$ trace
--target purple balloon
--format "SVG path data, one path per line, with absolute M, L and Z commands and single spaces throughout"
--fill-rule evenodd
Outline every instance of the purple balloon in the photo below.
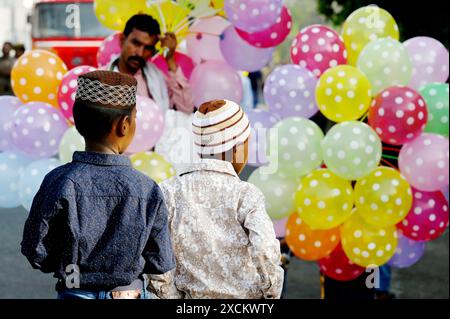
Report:
M 422 241 L 415 241 L 405 236 L 399 231 L 398 232 L 399 236 L 398 241 L 398 245 L 395 253 L 388 263 L 391 267 L 398 268 L 406 268 L 411 266 L 420 260 L 424 253 L 426 245 L 426 243 Z
M 272 56 L 275 48 L 258 48 L 251 45 L 241 38 L 233 26 L 229 26 L 221 36 L 220 48 L 224 58 L 234 69 L 244 71 L 252 72 L 260 70 L 268 64 L 272 60 Z
M 449 74 L 449 52 L 441 42 L 429 37 L 415 37 L 404 42 L 407 51 L 410 56 L 413 63 L 413 76 L 408 86 L 417 90 L 418 90 L 425 84 L 438 82 L 439 83 L 444 83 L 447 81 Z
M 280 119 L 277 115 L 271 112 L 265 110 L 257 109 L 253 109 L 251 110 L 247 110 L 246 113 L 252 128 L 251 135 L 249 142 L 249 152 L 248 165 L 252 166 L 257 167 L 268 164 L 269 160 L 267 159 L 266 148 L 267 140 L 269 129 L 273 127 Z
M 12 121 L 14 113 L 22 103 L 19 99 L 13 96 L 0 96 L 0 151 L 5 151 L 14 150 L 15 148 L 10 138 L 10 131 L 12 127 Z
M 260 31 L 266 29 L 275 24 L 277 20 L 280 16 L 282 11 L 283 1 L 281 0 L 225 0 L 225 4 L 224 8 L 228 18 L 235 27 L 250 33 Z
M 269 106 L 270 110 L 278 115 L 283 119 L 289 117 L 300 117 L 309 118 L 316 114 L 318 110 L 315 100 L 315 91 L 317 79 L 311 71 L 298 65 L 291 64 L 277 67 L 268 77 L 265 83 L 264 92 L 265 101 Z
M 225 99 L 233 101 L 237 103 L 241 101 L 243 93 L 243 88 L 241 79 L 238 73 L 225 62 L 221 61 L 210 60 L 198 65 L 193 72 L 190 79 L 194 101 L 196 106 L 199 107 L 202 103 L 217 99 Z
M 18 108 L 14 114 L 13 121 L 13 126 L 10 133 L 13 142 L 17 149 L 23 152 L 34 159 L 47 158 L 57 154 L 59 145 L 62 138 L 68 127 L 68 125 L 63 115 L 56 109 L 49 104 L 41 102 L 30 102 Z

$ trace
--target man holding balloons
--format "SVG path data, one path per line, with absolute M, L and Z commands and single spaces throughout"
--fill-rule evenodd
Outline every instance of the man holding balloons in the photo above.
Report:
M 170 120 L 165 122 L 174 124 L 173 126 L 167 125 L 157 148 L 162 147 L 158 152 L 173 158 L 169 154 L 177 142 L 170 138 L 172 129 L 177 127 L 190 126 L 194 105 L 189 83 L 175 59 L 175 50 L 177 46 L 177 39 L 174 33 L 167 33 L 162 37 L 159 23 L 149 15 L 143 14 L 138 14 L 131 17 L 128 21 L 123 32 L 120 37 L 121 47 L 121 55 L 108 66 L 110 70 L 119 72 L 134 76 L 138 82 L 138 88 L 137 95 L 153 99 L 166 113 L 166 121 L 170 116 Z M 164 51 L 164 55 L 169 71 L 168 76 L 162 73 L 150 60 L 157 52 L 157 47 L 159 42 Z

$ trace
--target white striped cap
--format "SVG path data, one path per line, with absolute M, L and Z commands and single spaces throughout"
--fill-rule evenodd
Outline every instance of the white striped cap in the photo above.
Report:
M 250 135 L 251 129 L 249 121 L 246 115 L 240 106 L 232 101 L 224 100 L 225 104 L 218 109 L 214 111 L 204 114 L 198 111 L 194 114 L 193 123 L 194 142 L 197 153 L 206 155 L 219 154 L 230 150 L 235 146 L 246 141 Z

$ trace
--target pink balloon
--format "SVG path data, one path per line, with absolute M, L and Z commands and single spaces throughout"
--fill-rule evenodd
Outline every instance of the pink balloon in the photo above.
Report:
M 336 31 L 326 26 L 320 25 L 312 25 L 302 29 L 293 42 L 291 48 L 291 56 L 292 62 L 308 69 L 318 77 L 324 73 L 327 69 L 343 64 L 347 64 L 347 52 L 343 40 Z
M 427 191 L 437 191 L 443 188 L 449 184 L 449 143 L 448 138 L 435 134 L 424 133 L 416 139 L 404 145 L 400 151 L 398 161 L 400 170 L 410 184 L 418 190 Z
M 279 45 L 286 39 L 290 32 L 292 27 L 292 17 L 289 9 L 284 5 L 281 15 L 277 20 L 276 23 L 269 28 L 264 30 L 253 33 L 250 33 L 237 29 L 238 34 L 246 41 L 252 45 L 262 48 L 266 48 L 273 47 Z
M 146 97 L 141 96 L 137 96 L 137 101 L 136 105 L 137 109 L 136 120 L 136 131 L 135 136 L 130 146 L 128 147 L 127 152 L 131 154 L 140 152 L 147 151 L 153 148 L 161 137 L 163 133 L 165 125 L 163 112 L 159 106 L 152 100 Z
M 58 101 L 61 111 L 65 118 L 69 120 L 74 125 L 73 112 L 73 105 L 74 105 L 77 88 L 77 80 L 80 75 L 97 70 L 90 66 L 78 66 L 66 73 L 63 78 L 58 90 L 58 96 L 57 94 Z
M 49 104 L 41 102 L 30 102 L 21 106 L 15 111 L 13 119 L 13 126 L 10 131 L 11 139 L 17 149 L 30 157 L 35 159 L 48 158 L 57 154 L 60 142 L 64 134 L 68 128 L 67 122 L 61 112 Z
M 237 103 L 241 101 L 243 93 L 242 82 L 237 72 L 225 62 L 211 60 L 198 65 L 193 72 L 190 81 L 195 104 L 198 107 L 205 102 L 217 99 L 225 99 L 233 101 Z
M 436 239 L 444 233 L 449 223 L 448 203 L 444 195 L 440 191 L 434 192 L 423 192 L 413 188 L 413 204 L 409 213 L 403 221 L 397 225 L 399 229 L 401 229 L 404 235 L 416 241 L 430 241 Z
M 186 38 L 188 55 L 191 57 L 195 64 L 199 64 L 205 61 L 214 60 L 225 61 L 220 48 L 220 36 L 223 32 L 230 24 L 227 20 L 219 16 L 215 16 L 213 17 L 201 19 L 189 28 L 190 33 Z
M 428 112 L 426 103 L 419 93 L 412 89 L 402 86 L 395 86 L 387 89 L 379 93 L 373 101 L 372 105 L 369 110 L 368 117 L 369 124 L 377 133 L 383 142 L 395 145 L 401 145 L 416 138 L 424 131 L 428 118 Z
M 413 75 L 411 80 L 409 86 L 419 90 L 424 85 L 430 83 L 445 83 L 449 76 L 449 53 L 445 46 L 441 42 L 429 37 L 415 37 L 404 42 L 404 45 L 411 58 L 413 65 Z
M 98 51 L 97 55 L 97 59 L 98 67 L 103 69 L 109 65 L 112 61 L 120 56 L 121 52 L 120 37 L 121 33 L 117 32 L 117 33 L 111 35 L 104 39 Z
M 181 69 L 184 75 L 187 79 L 189 79 L 195 66 L 191 58 L 188 56 L 180 52 L 175 52 L 174 56 L 176 61 L 178 65 Z M 162 72 L 168 76 L 169 75 L 169 71 L 167 63 L 162 55 L 157 55 L 153 57 L 152 61 Z
M 10 138 L 10 131 L 13 126 L 12 119 L 13 121 L 14 112 L 23 104 L 17 97 L 13 96 L 0 96 L 0 152 L 5 151 L 11 151 L 15 149 L 15 148 Z
M 277 238 L 284 238 L 286 234 L 286 227 L 288 219 L 289 218 L 285 218 L 285 219 L 278 220 L 274 220 L 272 221 L 274 226 L 275 233 Z

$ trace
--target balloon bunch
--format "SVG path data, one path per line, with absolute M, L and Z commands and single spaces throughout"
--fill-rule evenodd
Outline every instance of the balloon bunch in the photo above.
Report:
M 448 52 L 439 41 L 426 37 L 416 37 L 401 44 L 397 24 L 389 13 L 375 5 L 357 9 L 345 21 L 341 34 L 326 26 L 313 25 L 303 28 L 295 38 L 291 46 L 291 64 L 276 67 L 267 78 L 264 89 L 264 97 L 269 108 L 265 117 L 259 116 L 253 122 L 271 131 L 265 145 L 261 146 L 258 139 L 256 146 L 263 153 L 257 169 L 248 179 L 262 190 L 266 197 L 268 212 L 274 221 L 277 236 L 285 235 L 288 246 L 298 258 L 317 261 L 323 273 L 336 280 L 351 280 L 361 275 L 365 267 L 387 264 L 399 268 L 409 267 L 418 261 L 423 254 L 426 242 L 438 238 L 449 225 L 448 202 L 443 193 L 449 184 L 448 101 Z M 318 111 L 331 122 L 332 126 L 325 134 L 311 119 Z M 269 116 L 282 119 L 275 123 L 268 121 Z

